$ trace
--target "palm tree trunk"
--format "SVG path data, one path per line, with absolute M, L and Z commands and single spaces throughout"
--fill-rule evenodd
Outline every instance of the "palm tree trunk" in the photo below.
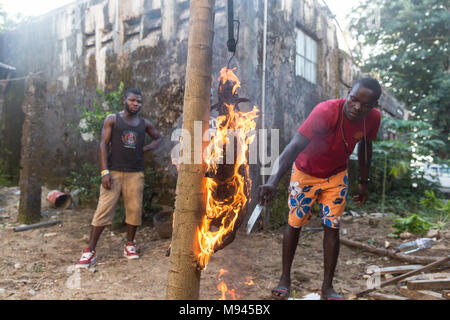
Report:
M 171 250 L 166 299 L 179 300 L 184 299 L 191 300 L 199 298 L 200 277 L 201 272 L 197 265 L 199 250 L 196 232 L 205 211 L 205 192 L 204 179 L 205 167 L 202 155 L 207 143 L 200 140 L 195 138 L 194 132 L 195 122 L 202 121 L 202 138 L 204 132 L 208 130 L 209 123 L 210 97 L 212 62 L 212 50 L 214 31 L 214 0 L 191 0 L 190 7 L 189 37 L 183 113 L 183 129 L 190 133 L 183 137 L 183 143 L 190 143 L 190 163 L 182 163 L 179 168 L 177 185 Z

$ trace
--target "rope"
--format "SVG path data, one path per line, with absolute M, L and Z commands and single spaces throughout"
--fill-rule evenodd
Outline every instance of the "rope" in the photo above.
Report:
M 236 52 L 236 48 L 239 40 L 240 21 L 238 20 L 233 20 L 233 24 L 235 22 L 237 22 L 237 38 L 234 44 L 234 50 L 232 55 L 229 60 L 227 64 L 227 68 L 230 69 L 230 65 L 231 61 L 234 57 Z M 233 38 L 232 40 L 234 40 Z

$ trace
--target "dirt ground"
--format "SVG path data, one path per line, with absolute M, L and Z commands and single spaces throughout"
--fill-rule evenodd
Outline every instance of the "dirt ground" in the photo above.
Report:
M 60 219 L 61 224 L 14 233 L 13 228 L 17 226 L 17 211 L 19 200 L 18 187 L 0 189 L 0 300 L 103 299 L 161 300 L 165 298 L 169 259 L 165 254 L 170 243 L 170 239 L 161 239 L 152 225 L 146 224 L 139 228 L 136 238 L 141 259 L 128 261 L 122 255 L 125 231 L 105 229 L 97 248 L 97 265 L 86 270 L 75 269 L 74 266 L 87 244 L 93 210 L 68 209 L 62 210 L 50 208 L 43 192 L 42 221 Z M 200 300 L 216 300 L 222 296 L 217 286 L 222 279 L 230 290 L 234 289 L 234 293 L 239 300 L 265 300 L 272 299 L 270 291 L 277 283 L 280 276 L 282 230 L 270 233 L 257 232 L 247 235 L 240 231 L 234 242 L 229 246 L 213 255 L 206 269 L 201 274 Z M 292 270 L 292 294 L 298 299 L 309 293 L 319 293 L 323 276 L 322 231 L 302 232 Z M 335 290 L 348 298 L 355 292 L 366 289 L 366 270 L 368 266 L 375 265 L 382 267 L 402 265 L 406 263 L 342 245 L 334 283 Z M 393 248 L 403 241 L 387 237 L 391 232 L 392 217 L 369 214 L 358 218 L 350 216 L 345 217 L 340 236 L 363 242 L 372 242 L 383 248 L 387 240 Z M 450 230 L 442 230 L 441 237 L 432 248 L 422 251 L 420 255 L 441 257 L 449 252 Z M 393 286 L 377 290 L 384 293 L 397 294 L 397 288 Z M 319 218 L 315 216 L 306 228 L 320 227 Z M 228 271 L 218 278 L 221 269 Z M 232 295 L 227 292 L 226 299 L 232 299 Z

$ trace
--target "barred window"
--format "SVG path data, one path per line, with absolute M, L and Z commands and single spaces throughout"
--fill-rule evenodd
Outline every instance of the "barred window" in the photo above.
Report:
M 297 29 L 296 50 L 295 74 L 304 78 L 311 83 L 316 84 L 317 82 L 317 55 L 318 45 L 316 41 L 304 33 L 301 29 Z

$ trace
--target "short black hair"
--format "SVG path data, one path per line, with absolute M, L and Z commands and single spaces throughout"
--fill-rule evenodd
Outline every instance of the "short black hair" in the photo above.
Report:
M 140 95 L 142 98 L 142 93 L 136 88 L 131 88 L 129 89 L 125 92 L 124 96 L 125 100 L 127 98 L 129 94 L 133 94 Z
M 377 101 L 380 96 L 381 96 L 382 90 L 381 86 L 377 80 L 371 77 L 365 77 L 358 80 L 353 84 L 352 88 L 358 85 L 359 85 L 368 89 L 369 89 L 374 92 Z

